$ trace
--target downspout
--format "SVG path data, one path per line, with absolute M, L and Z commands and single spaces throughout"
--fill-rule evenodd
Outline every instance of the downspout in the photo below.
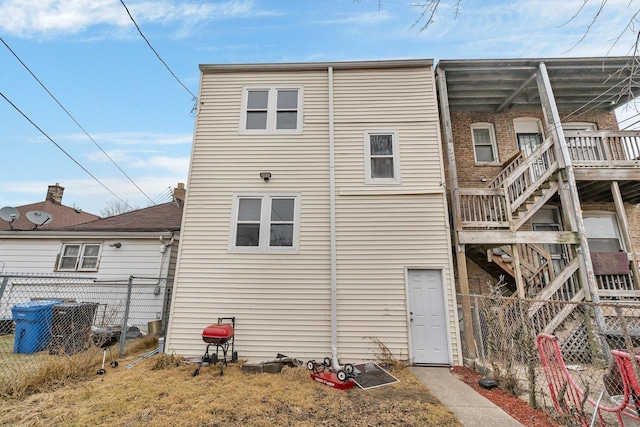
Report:
M 159 248 L 160 256 L 160 264 L 159 269 L 158 278 L 161 279 L 163 275 L 166 253 L 168 247 L 171 247 L 175 240 L 173 233 L 171 235 L 169 242 L 167 243 L 164 242 L 164 236 L 160 235 L 159 239 L 161 243 Z M 170 259 L 170 252 L 169 257 Z
M 336 202 L 335 179 L 335 147 L 334 124 L 334 108 L 333 75 L 333 67 L 328 67 L 329 122 L 329 168 L 330 190 L 330 258 L 331 280 L 331 335 L 332 363 L 335 370 L 340 370 L 340 366 L 338 360 L 337 337 L 337 256 L 336 233 Z

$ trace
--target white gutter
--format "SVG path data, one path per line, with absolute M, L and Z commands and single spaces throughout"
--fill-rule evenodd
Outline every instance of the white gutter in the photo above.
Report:
M 329 167 L 330 189 L 330 253 L 331 283 L 331 333 L 332 363 L 335 370 L 341 370 L 338 361 L 337 338 L 337 258 L 336 235 L 336 199 L 335 176 L 335 147 L 334 124 L 333 67 L 329 65 L 328 70 L 329 112 Z

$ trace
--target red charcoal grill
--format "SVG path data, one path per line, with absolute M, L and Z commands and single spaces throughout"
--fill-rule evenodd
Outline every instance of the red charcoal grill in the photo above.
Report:
M 229 359 L 233 363 L 237 362 L 238 358 L 237 353 L 234 349 L 234 339 L 235 317 L 218 318 L 217 323 L 207 326 L 202 333 L 202 339 L 207 344 L 205 352 L 193 374 L 194 377 L 198 375 L 201 367 L 205 362 L 214 365 L 220 360 L 220 376 L 223 376 L 223 369 Z M 228 349 L 231 344 L 231 359 L 227 358 Z M 210 353 L 210 346 L 215 346 L 215 353 Z M 220 351 L 222 352 L 222 358 L 219 357 Z M 230 321 L 232 323 L 222 323 Z

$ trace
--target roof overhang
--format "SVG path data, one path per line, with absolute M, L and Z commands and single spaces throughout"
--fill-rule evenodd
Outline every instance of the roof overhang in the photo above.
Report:
M 151 239 L 156 240 L 160 237 L 171 238 L 169 237 L 179 238 L 179 234 L 174 231 L 130 231 L 126 232 L 120 231 L 78 231 L 31 230 L 27 231 L 0 231 L 0 239 L 40 239 L 44 240 L 59 239 L 69 240 L 96 239 Z
M 640 92 L 640 80 L 638 76 L 640 64 L 635 57 L 595 57 L 593 58 L 562 58 L 467 60 L 440 60 L 436 68 L 436 74 L 444 72 L 446 79 L 449 105 L 450 111 L 487 111 L 500 112 L 512 109 L 539 109 L 541 104 L 536 79 L 540 64 L 544 63 L 547 70 L 558 109 L 562 111 L 601 109 L 610 111 L 633 100 Z
M 200 69 L 202 73 L 211 72 L 223 73 L 228 72 L 270 72 L 287 71 L 311 71 L 326 70 L 330 67 L 337 70 L 362 69 L 406 68 L 427 67 L 433 67 L 433 59 L 408 59 L 406 60 L 386 60 L 364 61 L 311 62 L 297 63 L 258 63 L 236 64 L 201 64 Z

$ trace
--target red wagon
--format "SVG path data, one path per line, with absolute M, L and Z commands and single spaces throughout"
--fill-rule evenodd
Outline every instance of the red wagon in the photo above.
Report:
M 202 333 L 202 339 L 207 344 L 205 352 L 192 376 L 197 376 L 203 364 L 206 363 L 213 365 L 220 361 L 220 376 L 223 376 L 223 367 L 227 364 L 227 360 L 233 363 L 237 362 L 238 358 L 237 353 L 234 349 L 234 339 L 235 317 L 218 318 L 218 322 L 205 327 Z M 229 346 L 231 346 L 231 356 L 229 360 L 228 355 Z M 210 352 L 210 346 L 215 346 L 215 352 Z M 222 352 L 222 358 L 219 357 Z

